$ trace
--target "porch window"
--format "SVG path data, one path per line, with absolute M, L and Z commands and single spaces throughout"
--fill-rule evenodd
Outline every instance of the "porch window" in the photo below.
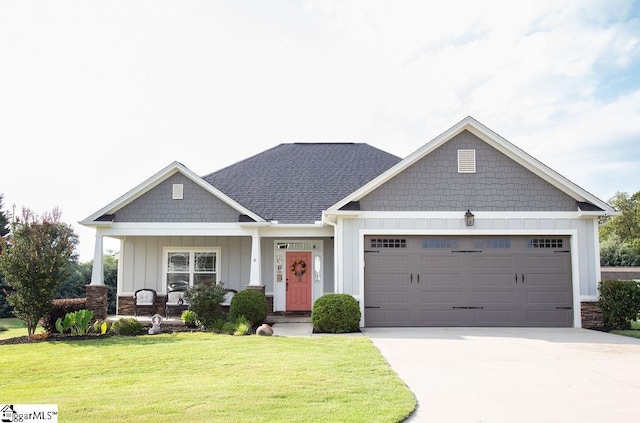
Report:
M 218 283 L 218 266 L 219 250 L 187 249 L 165 249 L 165 261 L 166 265 L 165 270 L 167 286 L 167 293 L 175 291 L 184 291 L 190 287 L 203 283 L 211 282 Z

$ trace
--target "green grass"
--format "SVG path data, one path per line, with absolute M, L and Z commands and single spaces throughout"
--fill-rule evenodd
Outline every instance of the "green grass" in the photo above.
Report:
M 0 321 L 0 326 L 5 326 L 8 330 L 4 331 L 0 331 L 0 339 L 5 339 L 12 338 L 20 336 L 27 336 L 27 329 L 23 321 L 19 319 L 15 318 L 2 318 Z M 44 331 L 39 326 L 36 330 L 36 333 L 40 333 Z
M 392 370 L 367 337 L 273 337 L 249 336 L 237 337 L 207 333 L 177 333 L 134 337 L 111 337 L 97 340 L 45 342 L 15 345 L 0 345 L 0 367 L 3 373 L 0 397 L 5 402 L 58 404 L 60 420 L 67 422 L 156 422 L 179 421 L 202 422 L 400 422 L 412 412 L 416 404 L 414 396 Z
M 631 324 L 631 329 L 623 330 L 614 330 L 610 332 L 612 333 L 627 336 L 636 338 L 640 339 L 640 321 L 633 321 Z

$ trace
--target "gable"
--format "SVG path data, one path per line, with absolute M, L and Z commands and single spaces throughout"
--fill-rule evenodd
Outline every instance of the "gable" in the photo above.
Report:
M 468 131 L 464 130 L 383 184 L 360 200 L 361 210 L 400 211 L 441 211 L 460 210 L 507 211 L 577 211 L 576 200 L 522 166 Z M 458 167 L 458 150 L 475 150 L 475 173 L 460 173 Z
M 114 212 L 114 222 L 238 222 L 240 213 L 210 193 L 181 173 L 176 173 L 120 209 Z M 173 199 L 173 184 L 181 184 L 183 188 L 183 199 Z

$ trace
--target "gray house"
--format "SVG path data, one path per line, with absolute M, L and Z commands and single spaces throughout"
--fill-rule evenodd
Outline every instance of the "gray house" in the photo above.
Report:
M 258 289 L 265 293 L 272 312 L 310 311 L 315 300 L 326 293 L 347 293 L 359 300 L 364 326 L 582 326 L 586 307 L 598 300 L 597 283 L 600 279 L 598 217 L 617 213 L 612 207 L 525 153 L 469 116 L 404 159 L 362 143 L 285 143 L 206 176 L 198 176 L 176 161 L 81 222 L 97 230 L 92 287 L 102 286 L 102 237 L 118 238 L 121 243 L 118 277 L 118 314 L 132 314 L 132 293 L 143 287 L 157 291 L 156 306 L 161 311 L 167 296 L 178 282 L 188 287 L 205 280 L 215 280 L 234 290 Z

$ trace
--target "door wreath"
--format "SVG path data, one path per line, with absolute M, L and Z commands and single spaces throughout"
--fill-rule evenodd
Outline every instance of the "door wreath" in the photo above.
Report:
M 301 282 L 302 275 L 304 275 L 306 271 L 306 263 L 302 260 L 296 260 L 291 266 L 291 270 L 292 274 L 296 275 L 298 279 L 299 282 Z

